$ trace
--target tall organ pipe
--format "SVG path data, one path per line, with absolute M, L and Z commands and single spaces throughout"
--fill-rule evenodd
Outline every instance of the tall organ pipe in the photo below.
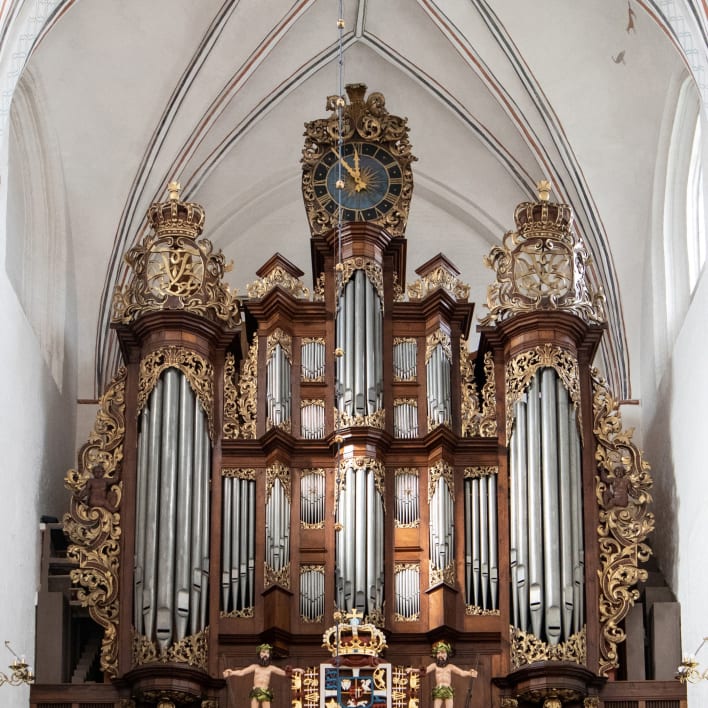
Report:
M 139 633 L 143 633 L 143 616 L 142 611 L 143 587 L 145 568 L 145 533 L 146 515 L 145 511 L 147 495 L 148 473 L 148 445 L 150 425 L 150 413 L 149 406 L 145 406 L 141 414 L 141 432 L 139 440 L 137 474 L 136 529 L 134 575 L 134 626 Z
M 512 583 L 513 621 L 524 632 L 530 632 L 552 645 L 564 641 L 582 628 L 584 619 L 583 596 L 584 581 L 582 515 L 581 450 L 575 411 L 567 391 L 555 370 L 549 367 L 538 371 L 531 381 L 525 396 L 514 405 L 515 418 L 510 448 L 510 537 L 511 541 L 512 581 L 516 574 L 516 589 Z

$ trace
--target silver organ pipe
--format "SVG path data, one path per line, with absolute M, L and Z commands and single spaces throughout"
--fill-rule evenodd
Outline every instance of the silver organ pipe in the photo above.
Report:
M 308 528 L 317 528 L 324 525 L 325 513 L 325 491 L 324 487 L 325 479 L 323 471 L 317 471 L 303 472 L 300 482 L 300 518 L 301 526 Z
M 324 379 L 325 369 L 325 345 L 323 341 L 312 339 L 303 339 L 301 346 L 301 376 L 302 380 L 311 381 L 317 381 Z
M 433 347 L 426 365 L 427 396 L 428 408 L 428 418 L 432 426 L 450 423 L 451 407 L 450 375 L 451 362 L 442 344 L 439 343 Z
M 268 567 L 273 571 L 277 573 L 287 566 L 290 560 L 289 553 L 290 521 L 290 501 L 284 486 L 279 478 L 275 476 L 266 505 L 266 526 L 265 530 L 266 540 L 265 554 Z
M 156 628 L 156 637 L 161 650 L 165 650 L 171 643 L 173 636 L 173 603 L 176 531 L 175 527 L 177 488 L 178 454 L 177 456 L 179 397 L 179 372 L 171 367 L 164 374 L 163 411 L 163 421 L 161 439 L 160 500 L 158 547 L 158 570 Z
M 420 570 L 418 565 L 409 564 L 395 569 L 394 573 L 395 591 L 395 612 L 398 617 L 403 620 L 409 620 L 418 619 L 420 612 Z
M 255 483 L 252 471 L 245 471 L 244 476 L 224 476 L 222 500 L 222 565 L 227 582 L 222 587 L 222 608 L 224 612 L 241 614 L 253 607 L 254 600 L 255 564 Z
M 415 381 L 417 377 L 417 341 L 412 338 L 403 338 L 394 341 L 393 354 L 393 364 L 394 380 L 401 381 Z
M 321 620 L 324 614 L 325 580 L 324 566 L 306 567 L 301 571 L 300 580 L 300 612 L 301 616 L 305 621 L 312 622 L 316 622 Z
M 488 493 L 487 476 L 479 478 L 478 483 L 480 488 L 479 499 L 480 535 L 480 554 L 481 576 L 481 587 L 482 605 L 486 610 L 487 599 L 489 592 L 489 542 Z
M 162 373 L 141 414 L 141 425 L 138 442 L 138 475 L 136 509 L 136 548 L 135 619 L 137 632 L 158 643 L 162 653 L 173 643 L 204 629 L 206 620 L 208 564 L 209 501 L 208 490 L 211 461 L 211 449 L 205 414 L 185 375 L 176 368 L 168 368 Z
M 337 510 L 337 521 L 341 528 L 336 537 L 335 582 L 338 608 L 346 611 L 359 610 L 365 616 L 373 611 L 381 611 L 383 606 L 384 552 L 384 537 L 383 500 L 376 483 L 376 469 L 367 465 L 355 467 L 347 460 L 339 473 L 345 479 L 340 489 Z
M 418 525 L 420 516 L 419 485 L 419 476 L 415 470 L 397 470 L 395 477 L 395 489 L 394 493 L 395 499 L 394 517 L 397 527 L 412 527 Z
M 291 362 L 285 349 L 277 342 L 274 347 L 267 365 L 267 397 L 268 419 L 271 425 L 278 426 L 288 421 L 291 416 Z
M 488 520 L 489 536 L 488 534 L 489 548 L 488 554 L 489 560 L 490 605 L 487 609 L 496 610 L 498 605 L 498 552 L 497 493 L 497 476 L 493 474 L 487 478 L 488 488 Z
M 137 479 L 136 526 L 134 576 L 134 626 L 139 633 L 143 633 L 143 621 L 142 608 L 145 553 L 145 532 L 148 472 L 147 468 L 148 460 L 148 444 L 150 433 L 150 409 L 146 406 L 143 410 L 140 417 L 140 435 L 138 449 Z
M 301 409 L 301 436 L 305 439 L 319 439 L 325 436 L 325 410 L 324 401 L 303 401 Z
M 555 370 L 548 367 L 538 371 L 532 380 L 525 396 L 514 405 L 514 423 L 510 448 L 510 499 L 512 558 L 516 560 L 516 567 L 511 569 L 512 583 L 516 574 L 516 592 L 512 585 L 513 621 L 521 631 L 532 633 L 550 644 L 562 642 L 581 629 L 584 621 L 583 595 L 584 589 L 581 468 L 581 450 L 575 410 L 568 393 Z
M 405 399 L 394 402 L 393 412 L 394 416 L 394 436 L 397 438 L 414 438 L 418 436 L 417 403 L 416 399 Z
M 343 356 L 337 358 L 337 380 L 338 410 L 351 416 L 363 416 L 370 415 L 381 409 L 383 384 L 383 334 L 381 298 L 364 270 L 357 269 L 344 287 L 339 297 L 336 329 L 337 347 L 343 350 Z
M 543 521 L 544 569 L 544 609 L 546 637 L 551 644 L 557 644 L 561 635 L 560 561 L 560 542 L 557 518 L 559 512 L 558 473 L 557 407 L 555 381 L 555 373 L 554 369 L 544 368 L 541 373 L 541 394 L 540 398 L 542 415 L 541 437 Z M 557 523 L 549 523 L 552 518 Z
M 430 500 L 430 555 L 431 567 L 441 575 L 454 559 L 454 519 L 452 494 L 445 478 L 441 475 L 435 482 L 434 491 Z

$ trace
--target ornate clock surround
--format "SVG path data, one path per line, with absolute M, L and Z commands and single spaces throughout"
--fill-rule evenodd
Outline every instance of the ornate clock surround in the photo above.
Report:
M 322 235 L 336 227 L 338 220 L 338 204 L 343 206 L 343 222 L 364 221 L 381 225 L 393 236 L 402 236 L 405 231 L 413 188 L 411 164 L 416 158 L 412 155 L 408 135 L 407 119 L 392 115 L 386 110 L 384 95 L 373 91 L 365 100 L 366 88 L 365 84 L 350 84 L 345 87 L 349 101 L 339 96 L 328 96 L 326 108 L 332 112 L 328 118 L 316 119 L 305 124 L 305 142 L 302 155 L 302 193 L 312 235 Z M 333 171 L 340 160 L 342 165 L 342 177 L 345 184 L 340 195 L 334 193 Z M 343 100 L 341 128 L 343 147 L 339 155 L 340 123 L 336 108 Z M 377 181 L 374 195 L 374 177 Z M 350 191 L 349 199 L 344 195 Z

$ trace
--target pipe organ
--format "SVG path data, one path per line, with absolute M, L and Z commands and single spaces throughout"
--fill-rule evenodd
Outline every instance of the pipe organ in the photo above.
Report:
M 248 700 L 249 680 L 221 678 L 225 668 L 250 664 L 254 645 L 268 642 L 278 658 L 305 671 L 275 685 L 274 708 L 320 705 L 319 664 L 335 676 L 345 616 L 348 652 L 372 655 L 358 635 L 384 637 L 393 684 L 379 681 L 380 700 L 398 706 L 428 704 L 427 689 L 409 669 L 429 662 L 430 645 L 442 639 L 455 643 L 457 665 L 479 670 L 469 707 L 632 706 L 636 696 L 658 696 L 664 708 L 680 708 L 679 685 L 634 682 L 626 692 L 625 623 L 650 551 L 644 540 L 653 527 L 648 467 L 621 424 L 618 407 L 592 363 L 605 326 L 602 299 L 588 278 L 586 250 L 573 229 L 570 206 L 553 202 L 543 182 L 538 197 L 515 208 L 515 226 L 491 252 L 487 312 L 478 322 L 476 350 L 470 351 L 473 305 L 457 268 L 441 253 L 426 261 L 407 284 L 405 228 L 414 184 L 407 121 L 388 112 L 383 95 L 348 85 L 346 98 L 329 101 L 330 115 L 306 124 L 301 186 L 311 233 L 312 287 L 303 284 L 303 271 L 277 253 L 260 268 L 241 299 L 225 284 L 226 257 L 203 238 L 204 209 L 181 198 L 178 184 L 148 212 L 149 232 L 126 256 L 129 274 L 115 292 L 113 321 L 125 364 L 101 400 L 96 426 L 66 482 L 73 496 L 64 523 L 77 593 L 100 636 L 100 681 L 90 705 L 129 708 L 222 708 Z M 63 704 L 56 691 L 33 686 L 33 708 Z M 353 686 L 367 688 L 351 666 Z

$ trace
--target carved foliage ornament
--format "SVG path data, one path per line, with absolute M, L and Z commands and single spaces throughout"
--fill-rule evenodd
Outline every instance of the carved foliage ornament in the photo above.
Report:
M 471 437 L 479 434 L 479 425 L 481 412 L 473 370 L 473 355 L 468 349 L 467 341 L 461 337 L 460 344 L 460 368 L 461 390 L 461 431 L 463 437 Z
M 439 344 L 442 348 L 442 350 L 449 362 L 452 362 L 452 352 L 450 335 L 442 330 L 439 329 L 426 337 L 426 346 L 425 361 L 427 365 L 434 350 Z
M 214 414 L 213 410 L 214 392 L 214 372 L 211 363 L 191 350 L 173 346 L 169 346 L 157 350 L 144 357 L 140 364 L 140 376 L 137 405 L 137 414 L 141 412 L 144 407 L 162 372 L 166 369 L 172 367 L 176 368 L 184 374 L 207 415 L 210 439 L 214 441 Z
M 101 650 L 101 670 L 112 676 L 117 676 L 117 634 L 119 595 L 118 575 L 119 571 L 120 512 L 122 489 L 120 467 L 123 457 L 123 442 L 125 434 L 125 395 L 126 369 L 122 367 L 101 399 L 95 423 L 87 443 L 80 450 L 78 470 L 68 470 L 65 481 L 66 487 L 71 491 L 70 510 L 63 518 L 64 529 L 71 542 L 68 551 L 68 557 L 78 562 L 79 567 L 71 571 L 72 583 L 79 585 L 78 598 L 83 607 L 88 607 L 90 616 L 104 629 Z
M 314 176 L 315 167 L 329 151 L 337 148 L 340 137 L 340 112 L 341 116 L 341 137 L 345 143 L 355 140 L 360 140 L 383 147 L 394 157 L 401 169 L 402 182 L 401 191 L 395 206 L 376 221 L 385 227 L 393 236 L 402 236 L 405 230 L 413 186 L 411 163 L 414 159 L 408 137 L 407 119 L 392 115 L 386 110 L 384 97 L 381 93 L 373 92 L 364 100 L 366 88 L 362 83 L 346 86 L 349 102 L 342 96 L 331 96 L 327 99 L 326 110 L 331 111 L 330 117 L 314 120 L 305 124 L 305 142 L 302 153 L 303 173 L 302 183 L 303 197 L 311 229 L 315 234 L 322 234 L 336 227 L 338 219 L 337 211 L 329 212 L 321 206 L 315 195 Z
M 201 632 L 188 636 L 176 642 L 160 653 L 157 643 L 142 635 L 134 635 L 133 642 L 133 662 L 135 666 L 156 662 L 165 663 L 171 662 L 189 665 L 206 671 L 208 667 L 208 655 L 209 627 Z
M 352 275 L 358 270 L 363 270 L 366 276 L 373 286 L 382 302 L 384 297 L 383 290 L 383 272 L 381 266 L 373 260 L 361 257 L 352 257 L 344 260 L 341 265 L 340 278 L 338 279 L 337 296 L 340 296 L 344 288 L 351 279 Z
M 281 266 L 277 264 L 266 276 L 247 285 L 247 292 L 249 297 L 257 299 L 262 297 L 277 286 L 295 298 L 309 299 L 310 295 L 310 291 L 300 280 L 289 273 Z
M 601 293 L 594 292 L 587 281 L 586 269 L 590 261 L 586 248 L 572 228 L 572 214 L 569 205 L 548 202 L 549 190 L 540 193 L 539 201 L 522 203 L 515 210 L 516 231 L 506 232 L 501 246 L 495 246 L 485 260 L 486 265 L 496 272 L 496 282 L 489 286 L 486 305 L 490 313 L 480 321 L 484 325 L 490 325 L 518 314 L 540 310 L 561 310 L 571 312 L 590 324 L 598 324 L 605 321 L 604 298 Z
M 497 437 L 496 404 L 496 384 L 494 360 L 491 352 L 487 352 L 484 357 L 484 363 L 485 383 L 482 390 L 482 411 L 479 426 L 479 435 L 482 437 Z
M 522 396 L 534 376 L 539 369 L 549 367 L 555 370 L 569 394 L 577 417 L 579 433 L 582 439 L 582 424 L 580 404 L 580 385 L 578 365 L 575 359 L 567 352 L 561 348 L 545 344 L 517 355 L 507 363 L 506 380 L 506 434 L 509 441 L 514 418 L 514 405 Z
M 437 483 L 440 478 L 444 479 L 446 483 L 448 491 L 454 502 L 454 469 L 445 461 L 440 459 L 436 464 L 429 468 L 428 491 L 428 502 L 430 503 L 434 495 Z
M 224 439 L 231 440 L 240 438 L 247 439 L 256 439 L 257 385 L 258 338 L 256 337 L 250 347 L 247 358 L 241 362 L 241 374 L 237 379 L 236 372 L 235 357 L 229 353 L 226 357 L 224 372 Z
M 469 295 L 470 287 L 445 268 L 439 266 L 408 286 L 407 291 L 409 300 L 414 301 L 422 300 L 435 290 L 440 289 L 447 290 L 458 301 L 467 302 Z
M 149 311 L 184 310 L 214 321 L 222 321 L 234 328 L 240 321 L 237 297 L 222 280 L 228 269 L 222 251 L 214 253 L 212 243 L 206 239 L 197 240 L 202 231 L 204 220 L 204 210 L 200 205 L 182 202 L 179 198 L 179 185 L 171 182 L 169 201 L 151 205 L 148 215 L 151 230 L 140 245 L 133 247 L 124 257 L 133 274 L 125 287 L 116 286 L 113 301 L 113 321 L 127 324 Z
M 604 380 L 593 369 L 593 430 L 596 440 L 596 493 L 599 510 L 598 538 L 600 546 L 600 593 L 599 604 L 601 628 L 600 645 L 600 673 L 604 675 L 618 666 L 617 646 L 626 636 L 621 624 L 639 596 L 635 583 L 646 580 L 648 572 L 639 568 L 639 564 L 647 561 L 652 552 L 644 541 L 654 528 L 654 515 L 647 509 L 652 500 L 650 492 L 652 482 L 648 464 L 632 441 L 632 431 L 623 431 L 618 402 L 611 395 Z
M 564 661 L 582 665 L 587 664 L 587 652 L 586 631 L 585 627 L 578 632 L 570 636 L 567 641 L 554 645 L 544 642 L 533 634 L 524 632 L 516 627 L 510 626 L 511 646 L 511 661 L 513 668 L 517 669 L 524 665 L 540 661 Z

